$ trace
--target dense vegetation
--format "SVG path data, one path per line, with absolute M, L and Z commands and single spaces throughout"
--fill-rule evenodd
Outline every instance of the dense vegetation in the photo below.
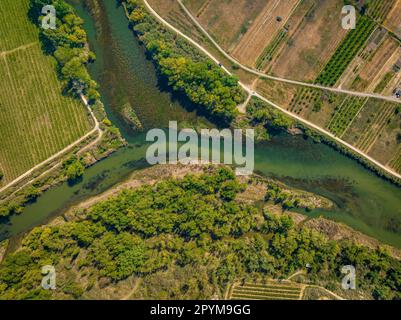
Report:
M 262 275 L 273 277 L 285 276 L 310 264 L 310 277 L 331 279 L 335 283 L 342 283 L 341 266 L 351 264 L 357 268 L 358 288 L 370 291 L 375 298 L 395 299 L 401 297 L 401 263 L 391 258 L 384 250 L 373 251 L 347 242 L 330 241 L 320 234 L 303 227 L 297 227 L 289 216 L 278 217 L 252 205 L 236 201 L 236 195 L 247 187 L 238 182 L 230 169 L 220 168 L 199 176 L 189 175 L 181 180 L 166 180 L 154 186 L 144 186 L 135 190 L 126 190 L 112 198 L 97 204 L 87 212 L 80 213 L 78 220 L 34 229 L 23 241 L 20 250 L 7 256 L 0 266 L 0 298 L 5 299 L 33 299 L 55 297 L 81 298 L 99 282 L 116 283 L 132 275 L 145 279 L 152 279 L 156 273 L 163 272 L 165 278 L 173 277 L 173 283 L 163 298 L 211 298 L 210 286 L 220 297 L 233 280 L 248 279 Z M 56 291 L 40 290 L 41 267 L 49 264 L 54 265 L 58 274 Z M 148 291 L 148 298 L 160 297 L 158 293 L 162 284 L 157 283 L 152 292 Z M 191 282 L 180 282 L 188 270 Z M 192 270 L 204 270 L 198 273 Z
M 256 134 L 257 139 L 269 139 L 269 131 L 280 130 L 286 130 L 291 128 L 296 124 L 292 119 L 273 107 L 269 105 L 265 102 L 255 97 L 253 97 L 248 104 L 246 109 L 247 115 L 250 118 L 251 124 L 256 130 L 257 136 Z
M 177 92 L 183 93 L 188 97 L 190 101 L 197 105 L 217 120 L 225 124 L 229 124 L 238 114 L 237 107 L 243 100 L 243 94 L 236 77 L 227 75 L 222 69 L 204 57 L 203 57 L 184 40 L 171 33 L 159 25 L 147 12 L 139 0 L 129 0 L 125 2 L 129 13 L 129 19 L 134 30 L 146 47 L 147 51 L 156 65 L 160 74 L 168 80 L 168 84 Z
M 76 96 L 82 93 L 92 102 L 99 98 L 99 94 L 97 90 L 97 84 L 91 78 L 85 66 L 95 59 L 95 55 L 87 49 L 87 38 L 85 30 L 82 28 L 83 20 L 77 16 L 73 8 L 62 0 L 30 0 L 30 5 L 29 16 L 34 23 L 40 25 L 44 16 L 41 11 L 45 5 L 52 5 L 56 8 L 57 15 L 56 30 L 40 28 L 40 36 L 45 52 L 54 56 L 58 63 L 58 73 L 63 85 L 64 91 Z

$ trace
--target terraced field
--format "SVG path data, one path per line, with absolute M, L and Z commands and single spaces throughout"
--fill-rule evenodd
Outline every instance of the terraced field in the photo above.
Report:
M 302 297 L 303 286 L 288 281 L 284 281 L 280 282 L 271 280 L 266 283 L 254 283 L 234 284 L 231 290 L 229 299 L 234 300 L 300 300 Z
M 80 101 L 61 95 L 61 85 L 57 78 L 55 70 L 55 62 L 52 58 L 43 55 L 38 39 L 38 31 L 27 19 L 28 0 L 2 0 L 0 12 L 0 34 L 10 35 L 6 38 L 0 37 L 0 149 L 0 166 L 4 174 L 3 184 L 7 183 L 64 148 L 85 134 L 90 128 L 86 109 Z M 15 32 L 15 28 L 22 32 Z

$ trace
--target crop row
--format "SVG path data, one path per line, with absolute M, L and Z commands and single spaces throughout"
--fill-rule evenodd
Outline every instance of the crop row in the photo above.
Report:
M 278 33 L 265 49 L 262 54 L 258 57 L 256 64 L 257 69 L 263 69 L 266 64 L 267 63 L 271 61 L 282 43 L 284 42 L 287 37 L 287 32 L 284 28 L 278 32 Z
M 61 86 L 57 79 L 52 58 L 44 57 L 38 45 L 23 50 L 19 50 L 5 56 L 0 62 L 0 80 L 2 84 L 0 88 L 0 107 L 1 111 L 0 124 L 0 162 L 4 168 L 6 182 L 16 177 L 38 163 L 64 148 L 70 143 L 76 140 L 90 129 L 86 111 L 79 101 L 61 95 Z
M 284 293 L 282 293 L 260 294 L 252 292 L 236 292 L 235 289 L 232 295 L 231 294 L 231 299 L 234 299 L 238 297 L 242 298 L 246 298 L 264 300 L 268 300 L 272 299 L 277 300 L 298 300 L 300 296 L 300 294 L 296 295 L 291 295 Z
M 337 136 L 341 136 L 349 126 L 355 117 L 359 112 L 364 105 L 368 99 L 356 97 L 347 97 L 331 119 L 328 128 L 331 132 Z
M 250 288 L 258 288 L 262 289 L 267 288 L 275 288 L 293 290 L 299 290 L 299 286 L 291 283 L 281 282 L 276 282 L 270 281 L 266 283 L 251 283 L 247 282 L 240 286 L 236 286 L 239 288 L 247 287 Z
M 386 88 L 390 81 L 394 78 L 395 74 L 393 71 L 388 71 L 390 72 L 387 72 L 379 83 L 374 90 L 374 93 L 382 93 L 385 88 Z
M 237 288 L 234 290 L 234 294 L 251 294 L 255 296 L 266 297 L 264 296 L 275 297 L 279 297 L 283 296 L 293 298 L 295 299 L 299 298 L 300 294 L 300 290 L 297 292 L 277 291 L 267 291 L 263 292 L 255 290 L 248 290 Z
M 368 13 L 368 15 L 378 22 L 380 22 L 384 21 L 386 17 L 392 8 L 395 2 L 394 0 L 371 0 L 369 4 Z
M 356 144 L 356 147 L 363 151 L 368 151 L 369 148 L 374 142 L 386 125 L 389 118 L 393 115 L 394 111 L 394 106 L 390 103 L 383 103 L 380 107 L 375 116 L 368 127 L 364 133 L 359 139 Z
M 322 85 L 333 86 L 338 80 L 351 62 L 363 46 L 374 29 L 375 23 L 367 17 L 363 16 L 358 19 L 358 22 L 356 28 L 350 31 L 335 52 L 325 67 L 317 78 L 315 82 Z
M 321 91 L 316 89 L 304 88 L 300 88 L 297 92 L 290 104 L 290 110 L 298 114 L 304 110 L 304 109 L 308 109 L 311 105 L 313 105 L 314 111 L 320 111 L 321 105 Z
M 401 171 L 401 148 L 400 148 L 392 160 L 390 161 L 389 166 L 395 170 L 395 171 L 400 173 Z
M 300 288 L 298 287 L 294 287 L 270 286 L 258 287 L 244 286 L 240 286 L 242 287 L 237 287 L 234 289 L 239 290 L 248 290 L 255 291 L 263 293 L 264 292 L 281 292 L 296 293 L 300 291 Z
M 8 51 L 35 41 L 38 41 L 38 34 L 35 26 L 29 22 L 27 14 L 29 1 L 27 0 L 1 0 L 0 15 L 0 51 Z

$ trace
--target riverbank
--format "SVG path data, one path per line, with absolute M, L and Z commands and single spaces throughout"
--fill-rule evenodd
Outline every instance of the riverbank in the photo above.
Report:
M 90 78 L 86 66 L 95 60 L 95 56 L 89 49 L 89 45 L 85 31 L 81 28 L 82 22 L 78 16 L 74 13 L 74 9 L 63 1 L 65 11 L 63 17 L 60 17 L 62 23 L 67 23 L 64 17 L 67 13 L 74 17 L 74 28 L 64 28 L 61 34 L 55 35 L 53 30 L 40 30 L 40 39 L 44 54 L 52 55 L 57 66 L 56 70 L 64 85 L 63 92 L 81 100 L 88 110 L 88 114 L 94 123 L 95 128 L 86 135 L 73 144 L 32 169 L 5 188 L 0 190 L 0 218 L 4 222 L 12 215 L 21 213 L 24 207 L 35 200 L 45 191 L 67 180 L 71 183 L 75 182 L 68 177 L 66 165 L 69 159 L 76 158 L 80 165 L 87 168 L 93 165 L 98 161 L 107 157 L 118 149 L 126 144 L 118 128 L 113 126 L 106 114 L 97 89 L 97 83 Z M 40 29 L 39 19 L 41 8 L 37 3 L 32 2 L 27 17 Z M 74 59 L 79 62 L 74 76 L 64 71 L 63 67 Z M 67 44 L 63 43 L 61 35 L 74 39 Z M 78 179 L 83 175 L 81 173 L 73 179 Z M 48 41 L 52 36 L 54 41 Z M 79 33 L 79 37 L 74 33 Z M 88 101 L 85 95 L 89 97 Z
M 122 148 L 109 157 L 86 170 L 81 180 L 73 185 L 63 183 L 43 193 L 36 201 L 29 204 L 21 214 L 13 216 L 7 224 L 0 225 L 0 235 L 9 237 L 22 233 L 62 213 L 70 206 L 80 202 L 85 199 L 101 193 L 124 180 L 135 170 L 147 165 L 142 160 L 145 156 L 147 147 L 144 135 L 126 128 L 123 121 L 118 121 L 119 106 L 123 106 L 128 101 L 135 110 L 145 129 L 166 127 L 168 120 L 175 119 L 185 127 L 198 127 L 207 128 L 210 124 L 193 112 L 188 112 L 186 107 L 179 98 L 160 87 L 152 62 L 146 59 L 144 48 L 138 42 L 128 27 L 123 9 L 115 6 L 114 1 L 97 1 L 99 14 L 92 18 L 82 7 L 78 6 L 79 14 L 85 18 L 85 29 L 88 33 L 91 47 L 95 52 L 98 60 L 90 66 L 92 76 L 99 84 L 108 118 L 117 125 L 129 144 L 128 148 Z M 318 209 L 303 213 L 313 218 L 321 216 L 335 221 L 344 223 L 361 232 L 397 247 L 401 247 L 400 225 L 401 221 L 401 190 L 378 177 L 358 164 L 321 143 L 315 143 L 301 136 L 288 136 L 284 134 L 274 134 L 268 142 L 255 144 L 255 170 L 262 175 L 281 181 L 292 187 L 321 195 L 334 203 L 335 207 L 330 210 Z
M 13 277 L 3 277 L 6 286 L 0 287 L 0 295 L 5 299 L 21 299 L 32 294 L 38 299 L 120 299 L 128 295 L 134 299 L 182 298 L 193 299 L 210 299 L 213 295 L 221 299 L 232 281 L 255 281 L 266 278 L 285 278 L 309 265 L 305 281 L 311 285 L 322 284 L 342 295 L 341 282 L 338 272 L 344 264 L 351 262 L 358 269 L 358 289 L 355 297 L 394 299 L 398 296 L 398 289 L 394 289 L 388 282 L 388 273 L 399 272 L 400 261 L 392 258 L 382 247 L 371 250 L 352 241 L 340 239 L 331 241 L 321 232 L 306 226 L 306 222 L 294 223 L 287 210 L 277 214 L 266 208 L 272 204 L 263 197 L 263 190 L 269 189 L 274 181 L 259 176 L 236 178 L 233 171 L 225 167 L 205 166 L 180 167 L 167 165 L 153 167 L 139 171 L 124 183 L 129 189 L 119 186 L 99 197 L 91 200 L 46 225 L 34 229 L 25 235 L 19 245 L 8 251 L 8 256 L 0 265 L 0 274 L 4 275 L 14 271 Z M 58 275 L 58 289 L 53 291 L 33 291 L 39 278 L 25 276 L 26 272 L 40 273 L 39 266 L 48 259 L 52 260 Z M 190 278 L 203 285 L 181 290 L 183 283 L 191 283 Z M 372 273 L 373 268 L 377 267 L 377 259 L 381 259 L 380 272 Z M 21 271 L 15 275 L 16 260 Z M 200 188 L 203 194 L 199 196 Z
M 329 220 L 322 217 L 311 218 L 301 213 L 284 209 L 282 205 L 278 204 L 273 201 L 265 201 L 266 192 L 272 184 L 276 184 L 280 186 L 283 192 L 290 194 L 301 201 L 299 208 L 305 208 L 309 206 L 314 206 L 314 209 L 329 209 L 333 207 L 333 203 L 329 200 L 321 196 L 308 192 L 292 188 L 279 181 L 255 174 L 250 177 L 237 177 L 237 179 L 246 185 L 246 189 L 237 196 L 238 201 L 264 207 L 271 213 L 279 216 L 283 215 L 287 215 L 291 217 L 297 225 L 307 227 L 320 233 L 325 235 L 328 239 L 337 241 L 346 240 L 368 248 L 374 250 L 381 248 L 386 248 L 393 258 L 401 259 L 401 249 L 386 245 L 377 240 L 349 227 L 342 223 Z M 49 225 L 56 225 L 68 221 L 73 221 L 81 219 L 91 207 L 99 203 L 116 196 L 125 190 L 134 190 L 146 185 L 151 185 L 153 186 L 162 181 L 168 179 L 180 180 L 189 174 L 200 175 L 211 171 L 209 168 L 216 167 L 209 165 L 157 165 L 152 167 L 140 170 L 133 173 L 124 181 L 114 186 L 103 193 L 85 200 L 71 207 L 60 217 L 53 220 Z
M 400 174 L 394 171 L 348 143 L 340 139 L 324 129 L 319 127 L 312 123 L 276 105 L 259 94 L 253 91 L 239 81 L 239 85 L 247 91 L 251 95 L 263 100 L 293 119 L 296 119 L 299 123 L 298 127 L 303 129 L 305 134 L 315 139 L 320 142 L 323 142 L 336 150 L 357 161 L 380 177 L 388 180 L 397 186 L 401 186 Z M 220 62 L 201 45 L 187 36 L 168 22 L 163 19 L 146 1 L 135 2 L 132 6 L 134 10 L 127 10 L 125 6 L 125 1 L 122 1 L 129 21 L 135 25 L 140 24 L 146 19 L 147 24 L 154 24 L 153 28 L 157 28 L 156 24 L 162 24 L 168 33 L 173 29 L 177 34 L 190 42 L 188 45 L 195 47 L 201 52 L 207 55 L 214 63 L 219 65 L 225 70 L 227 74 L 235 74 L 235 72 L 232 73 Z M 131 11 L 140 12 L 142 19 L 130 18 Z M 394 100 L 385 96 L 380 98 Z M 260 76 L 270 77 L 264 74 L 260 74 Z M 145 31 L 152 27 L 146 26 Z M 231 60 L 234 64 L 238 64 L 238 62 Z M 141 39 L 142 33 L 137 34 Z M 152 16 L 152 19 L 148 19 L 148 16 Z M 142 32 L 142 28 L 137 28 Z M 247 71 L 252 73 L 252 69 Z

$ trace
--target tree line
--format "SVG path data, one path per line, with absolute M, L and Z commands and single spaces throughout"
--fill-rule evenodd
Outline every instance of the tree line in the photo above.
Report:
M 308 266 L 309 278 L 314 279 L 328 279 L 334 283 L 341 283 L 341 268 L 345 265 L 353 265 L 357 268 L 358 287 L 370 293 L 376 299 L 401 299 L 401 263 L 393 258 L 383 249 L 374 250 L 346 241 L 331 241 L 319 232 L 295 224 L 288 215 L 276 216 L 255 205 L 237 201 L 237 197 L 247 186 L 239 182 L 230 168 L 210 168 L 207 173 L 200 175 L 187 175 L 182 180 L 167 179 L 154 186 L 146 185 L 134 190 L 124 190 L 119 194 L 105 201 L 100 202 L 87 211 L 79 213 L 78 218 L 62 224 L 55 224 L 36 228 L 23 239 L 21 249 L 7 256 L 0 266 L 0 297 L 4 299 L 43 299 L 59 297 L 79 299 L 85 297 L 85 293 L 100 281 L 115 284 L 133 275 L 146 279 L 161 270 L 167 273 L 203 265 L 205 270 L 198 280 L 196 273 L 190 277 L 205 284 L 197 287 L 197 292 L 212 285 L 220 294 L 234 281 L 261 276 L 277 278 L 284 277 Z M 40 289 L 41 265 L 54 265 L 59 274 L 58 291 L 52 292 Z
M 78 97 L 82 92 L 89 100 L 91 104 L 100 98 L 100 96 L 97 90 L 98 86 L 96 82 L 92 80 L 86 68 L 87 64 L 93 62 L 96 58 L 94 53 L 90 51 L 87 45 L 87 36 L 85 31 L 82 26 L 84 21 L 77 15 L 72 7 L 63 0 L 30 0 L 29 17 L 40 29 L 40 38 L 44 52 L 52 55 L 56 58 L 58 65 L 58 75 L 61 80 L 64 92 Z M 56 29 L 45 29 L 41 27 L 42 19 L 46 16 L 42 14 L 42 8 L 47 5 L 53 5 L 56 10 Z
M 125 2 L 129 15 L 130 23 L 135 33 L 144 44 L 150 57 L 154 62 L 160 75 L 167 79 L 168 83 L 174 91 L 185 94 L 191 102 L 198 106 L 202 111 L 206 111 L 212 118 L 224 125 L 228 125 L 235 119 L 238 114 L 237 106 L 244 101 L 244 94 L 238 83 L 237 77 L 227 75 L 221 68 L 205 57 L 184 40 L 171 33 L 164 28 L 150 15 L 147 12 L 143 5 L 138 0 L 129 0 Z

